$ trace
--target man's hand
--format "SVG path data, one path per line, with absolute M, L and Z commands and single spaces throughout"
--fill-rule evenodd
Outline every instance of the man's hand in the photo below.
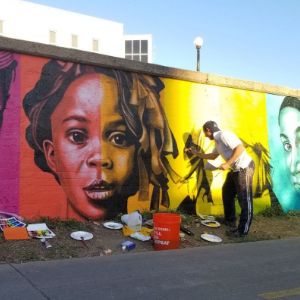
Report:
M 221 170 L 226 170 L 230 168 L 230 165 L 228 163 L 224 163 L 220 165 L 219 168 Z
M 198 151 L 196 149 L 192 148 L 185 148 L 184 150 L 186 154 L 190 154 L 197 155 Z

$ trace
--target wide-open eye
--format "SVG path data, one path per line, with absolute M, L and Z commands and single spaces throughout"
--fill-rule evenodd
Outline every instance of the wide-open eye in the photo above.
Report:
M 116 146 L 121 147 L 126 147 L 130 145 L 130 143 L 127 134 L 123 132 L 116 131 L 111 133 L 110 132 L 108 139 L 110 142 Z
M 292 148 L 292 145 L 288 142 L 283 142 L 283 147 L 286 152 L 291 152 Z
M 70 139 L 72 143 L 81 145 L 85 143 L 88 137 L 86 132 L 82 130 L 74 129 L 69 131 L 68 131 L 67 135 L 69 139 Z

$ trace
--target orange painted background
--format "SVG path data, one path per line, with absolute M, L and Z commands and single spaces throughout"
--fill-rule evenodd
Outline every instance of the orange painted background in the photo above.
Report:
M 24 113 L 24 110 L 21 110 L 21 120 L 20 137 L 21 141 L 20 158 L 21 163 L 20 166 L 20 196 L 19 203 L 20 215 L 25 216 L 28 218 L 34 218 L 40 216 L 44 216 L 66 218 L 66 213 L 67 207 L 64 193 L 52 175 L 41 171 L 33 162 L 33 150 L 28 145 L 25 139 L 25 130 L 28 125 L 28 120 Z M 20 63 L 21 83 L 21 102 L 25 95 L 35 85 L 40 75 L 42 67 L 48 60 L 48 59 L 22 55 Z

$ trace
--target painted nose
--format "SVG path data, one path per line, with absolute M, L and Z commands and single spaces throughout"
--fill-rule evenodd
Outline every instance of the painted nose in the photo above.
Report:
M 295 174 L 300 172 L 300 149 L 298 146 L 297 151 L 292 151 L 291 156 L 291 160 L 290 169 L 292 174 Z
M 87 161 L 88 166 L 91 167 L 101 168 L 110 169 L 112 168 L 112 163 L 111 159 L 102 157 L 99 153 L 91 156 Z

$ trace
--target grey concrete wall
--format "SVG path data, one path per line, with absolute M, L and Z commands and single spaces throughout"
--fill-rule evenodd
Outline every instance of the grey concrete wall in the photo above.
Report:
M 174 68 L 128 60 L 100 54 L 73 49 L 64 48 L 51 45 L 48 45 L 13 39 L 0 36 L 0 50 L 4 50 L 24 54 L 29 54 L 35 56 L 46 57 L 69 61 L 86 64 L 97 65 L 108 67 L 149 74 L 167 78 L 171 78 L 206 84 L 240 89 L 266 93 L 285 96 L 291 96 L 300 97 L 300 89 L 296 89 L 264 83 L 231 78 L 207 73 L 203 73 Z

